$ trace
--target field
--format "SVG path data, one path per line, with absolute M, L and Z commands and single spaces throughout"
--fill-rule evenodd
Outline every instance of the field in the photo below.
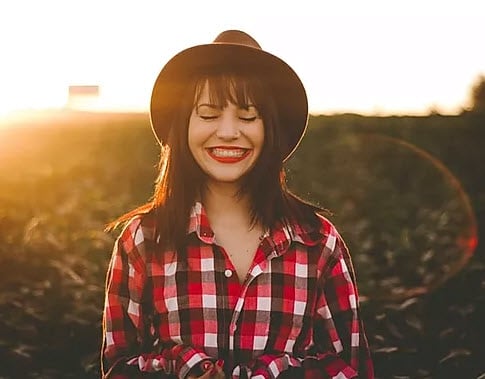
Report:
M 483 172 L 485 132 L 485 118 L 466 114 L 461 116 L 397 117 L 365 117 L 350 115 L 311 117 L 306 138 L 293 158 L 286 163 L 288 186 L 300 196 L 326 208 L 348 244 L 354 259 L 362 300 L 362 311 L 379 378 L 485 378 L 485 253 L 482 241 L 485 236 L 485 176 Z M 66 111 L 0 123 L 0 378 L 98 378 L 99 374 L 100 323 L 105 272 L 116 233 L 106 233 L 102 230 L 109 221 L 147 200 L 151 195 L 158 157 L 158 151 L 145 114 L 91 114 Z

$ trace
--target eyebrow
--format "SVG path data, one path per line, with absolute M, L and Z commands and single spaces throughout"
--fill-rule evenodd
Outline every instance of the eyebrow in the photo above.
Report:
M 205 103 L 199 103 L 201 104 L 197 104 L 196 107 L 197 108 L 204 106 L 215 109 L 219 109 L 220 108 L 217 104 Z
M 203 109 L 209 109 L 212 111 L 217 111 L 222 112 L 222 109 L 218 106 L 215 104 L 206 103 L 202 103 L 200 104 L 196 104 L 194 108 L 196 114 L 200 114 L 202 108 Z

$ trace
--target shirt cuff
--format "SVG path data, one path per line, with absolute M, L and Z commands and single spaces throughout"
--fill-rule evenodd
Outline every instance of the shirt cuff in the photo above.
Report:
M 250 379 L 274 379 L 276 378 L 285 371 L 293 367 L 301 367 L 301 362 L 297 359 L 287 354 L 278 355 L 264 354 L 256 359 L 253 363 L 252 367 L 249 367 L 251 372 Z
M 211 358 L 202 351 L 186 345 L 176 345 L 171 348 L 163 350 L 160 354 L 147 354 L 133 357 L 127 360 L 126 361 L 127 366 L 132 368 L 137 367 L 140 372 L 157 372 L 161 371 L 167 374 L 175 374 L 180 379 L 185 379 L 190 370 L 201 362 Z
M 196 349 L 192 347 L 184 347 L 180 352 L 176 360 L 176 372 L 179 379 L 185 379 L 188 374 L 190 370 L 203 361 L 212 358 L 200 350 Z

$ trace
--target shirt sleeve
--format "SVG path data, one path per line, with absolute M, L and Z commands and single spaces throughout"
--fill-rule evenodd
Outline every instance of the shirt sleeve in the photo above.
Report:
M 358 310 L 358 295 L 354 272 L 349 252 L 343 240 L 338 234 L 330 236 L 325 248 L 331 251 L 327 267 L 321 278 L 314 319 L 314 346 L 305 357 L 296 358 L 287 354 L 275 355 L 261 355 L 250 368 L 250 378 L 257 379 L 290 378 L 297 377 L 307 379 L 323 379 L 329 378 L 348 379 L 352 378 L 369 379 L 374 377 L 373 367 L 368 344 Z
M 321 288 L 316 305 L 314 324 L 314 339 L 316 347 L 316 353 L 313 357 L 309 357 L 303 361 L 306 379 L 312 379 L 328 377 L 333 378 L 373 378 L 374 376 L 370 352 L 362 321 L 360 317 L 358 293 L 354 270 L 349 252 L 342 238 L 335 231 L 335 236 L 330 235 L 327 246 L 333 245 L 333 252 L 330 256 L 328 270 L 323 274 Z M 324 375 L 318 374 L 323 371 Z
M 144 251 L 142 230 L 140 226 L 129 225 L 116 241 L 107 274 L 103 320 L 103 344 L 101 353 L 102 375 L 103 379 L 123 379 L 146 378 L 149 373 L 156 373 L 161 378 L 184 378 L 193 367 L 209 357 L 202 352 L 185 345 L 173 345 L 155 349 L 152 333 L 149 332 L 152 326 L 150 322 L 149 301 L 146 301 L 148 284 L 147 285 L 146 264 L 139 251 Z

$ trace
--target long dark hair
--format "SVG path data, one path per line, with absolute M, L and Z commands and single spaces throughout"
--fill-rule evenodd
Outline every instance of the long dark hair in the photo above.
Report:
M 156 181 L 154 195 L 148 203 L 122 216 L 107 226 L 113 228 L 137 215 L 153 211 L 157 221 L 157 234 L 163 249 L 181 249 L 185 247 L 187 228 L 192 207 L 205 183 L 205 175 L 195 161 L 188 147 L 188 126 L 191 113 L 200 98 L 204 85 L 208 83 L 210 102 L 224 108 L 229 102 L 243 108 L 251 104 L 257 108 L 264 124 L 265 140 L 261 153 L 253 169 L 244 176 L 238 196 L 246 195 L 250 198 L 252 224 L 259 223 L 266 229 L 272 228 L 279 222 L 286 223 L 291 220 L 306 224 L 316 224 L 315 211 L 322 211 L 312 204 L 306 203 L 290 192 L 286 185 L 283 163 L 284 158 L 281 146 L 286 146 L 285 134 L 278 126 L 280 122 L 277 108 L 269 89 L 262 79 L 246 71 L 219 70 L 207 71 L 194 75 L 187 83 L 185 96 L 181 97 L 178 111 L 173 115 L 169 134 L 166 142 L 162 145 L 159 166 L 159 175 Z

